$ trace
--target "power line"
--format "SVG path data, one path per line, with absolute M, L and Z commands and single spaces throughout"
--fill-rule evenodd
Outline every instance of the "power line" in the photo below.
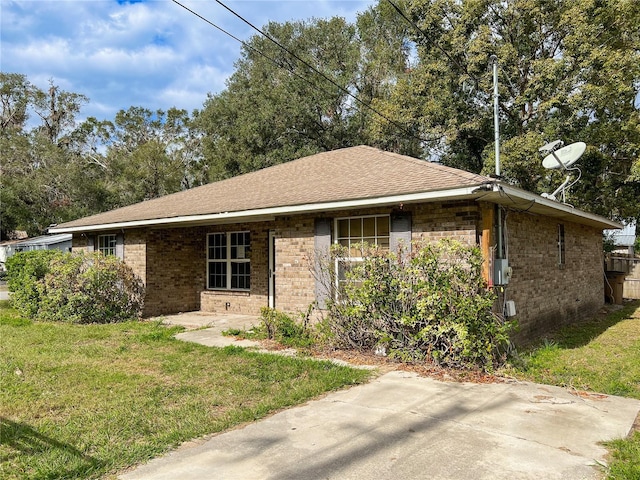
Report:
M 427 140 L 412 133 L 405 129 L 405 127 L 391 119 L 347 90 L 325 74 L 309 63 L 291 51 L 271 36 L 267 34 L 220 1 L 216 0 L 216 2 L 235 16 L 265 37 L 285 52 L 300 62 L 354 100 L 370 110 L 394 126 L 401 131 L 407 136 L 422 142 L 430 144 L 438 139 Z M 171 0 L 175 3 L 207 23 L 273 63 L 277 67 L 285 69 L 297 77 L 317 89 L 317 85 L 289 68 L 280 64 L 280 63 L 244 41 L 238 38 L 209 20 L 181 3 L 177 0 Z M 431 149 L 438 150 L 438 149 L 430 145 Z
M 235 36 L 226 30 L 217 25 L 198 13 L 176 0 L 171 0 L 175 3 L 181 7 L 215 28 L 227 35 L 241 44 L 245 47 L 251 50 L 270 61 L 280 68 L 284 68 L 294 75 L 300 79 L 305 81 L 311 84 L 307 79 L 299 75 L 295 72 L 281 65 L 274 59 L 265 54 L 259 50 L 251 46 L 251 45 Z
M 214 0 L 220 5 L 242 21 L 262 35 L 288 54 L 302 63 L 353 99 L 381 117 L 394 126 L 399 129 L 412 138 L 427 143 L 433 142 L 436 139 L 428 140 L 417 136 L 405 129 L 406 128 L 385 115 L 347 90 L 325 74 L 309 63 L 288 49 L 283 45 L 272 37 L 254 25 L 232 9 L 219 0 Z

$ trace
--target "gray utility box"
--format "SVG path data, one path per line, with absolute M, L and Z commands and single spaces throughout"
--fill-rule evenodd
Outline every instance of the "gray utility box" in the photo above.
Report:
M 494 285 L 507 285 L 510 279 L 512 270 L 508 263 L 508 259 L 500 259 L 496 258 L 494 261 L 494 275 L 493 279 L 494 281 Z

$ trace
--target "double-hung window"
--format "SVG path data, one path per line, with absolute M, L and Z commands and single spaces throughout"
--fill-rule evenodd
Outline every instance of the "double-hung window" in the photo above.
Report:
M 336 219 L 335 230 L 336 234 L 335 243 L 345 247 L 345 256 L 336 260 L 336 266 L 337 284 L 339 288 L 346 282 L 346 273 L 354 262 L 362 262 L 364 253 L 365 245 L 373 246 L 387 250 L 389 249 L 390 241 L 390 215 L 374 215 L 372 216 L 350 217 Z
M 116 256 L 116 244 L 117 242 L 115 234 L 110 234 L 106 235 L 98 235 L 98 246 L 97 250 L 105 256 L 109 255 Z
M 227 232 L 209 234 L 207 238 L 207 289 L 237 290 L 246 291 L 250 290 L 250 232 Z

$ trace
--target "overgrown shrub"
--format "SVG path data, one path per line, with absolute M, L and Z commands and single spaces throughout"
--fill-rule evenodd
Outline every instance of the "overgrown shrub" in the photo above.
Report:
M 397 254 L 373 248 L 363 247 L 363 262 L 341 261 L 347 253 L 338 246 L 332 255 L 330 278 L 334 278 L 338 267 L 338 278 L 344 279 L 328 305 L 328 326 L 339 346 L 364 350 L 383 349 L 391 356 L 406 361 L 420 361 L 428 358 L 442 365 L 461 367 L 478 366 L 489 370 L 502 359 L 503 348 L 508 342 L 508 334 L 512 326 L 491 311 L 496 295 L 487 288 L 481 274 L 483 259 L 479 248 L 467 246 L 455 241 L 445 240 L 436 243 L 415 244 L 412 253 L 401 252 Z
M 9 274 L 8 288 L 13 292 L 12 303 L 21 314 L 29 318 L 77 323 L 105 323 L 122 321 L 139 317 L 142 310 L 144 298 L 144 287 L 141 281 L 125 263 L 112 256 L 105 256 L 97 252 L 92 254 L 73 254 L 56 251 L 35 251 L 14 255 L 7 263 Z
M 284 345 L 292 347 L 308 347 L 314 343 L 313 337 L 313 333 L 309 326 L 308 318 L 308 314 L 301 319 L 301 321 L 297 321 L 285 313 L 271 308 L 263 307 L 261 310 L 261 319 L 266 331 L 267 338 L 275 340 Z
M 61 257 L 52 259 L 49 270 L 40 285 L 42 298 L 38 315 L 40 319 L 75 323 L 103 323 L 118 322 L 137 318 L 141 315 L 144 299 L 144 287 L 141 281 L 125 263 L 112 256 L 106 256 L 97 252 L 90 254 L 68 254 Z
M 8 288 L 12 293 L 11 301 L 15 309 L 22 315 L 29 318 L 34 318 L 37 314 L 39 307 L 41 294 L 38 286 L 50 269 L 50 263 L 52 259 L 63 255 L 63 252 L 56 250 L 34 250 L 36 251 L 18 252 L 6 260 L 7 274 L 7 284 Z

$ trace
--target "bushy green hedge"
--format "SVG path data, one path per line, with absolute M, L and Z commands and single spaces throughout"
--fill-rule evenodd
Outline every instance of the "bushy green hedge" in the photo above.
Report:
M 142 311 L 144 296 L 144 287 L 141 281 L 126 264 L 112 256 L 105 256 L 97 252 L 90 254 L 48 253 L 44 252 L 24 252 L 16 261 L 9 265 L 9 289 L 13 291 L 12 302 L 21 313 L 29 318 L 77 323 L 104 323 L 117 322 L 139 317 Z
M 34 250 L 36 251 L 18 252 L 6 260 L 7 276 L 7 284 L 9 291 L 13 293 L 11 299 L 14 307 L 20 314 L 28 318 L 36 318 L 40 303 L 41 294 L 39 285 L 50 269 L 50 263 L 53 258 L 62 256 L 63 252 L 56 250 Z
M 411 254 L 403 253 L 397 254 L 365 247 L 362 262 L 343 262 L 338 276 L 345 279 L 329 306 L 328 326 L 339 346 L 365 350 L 378 349 L 404 361 L 420 361 L 428 358 L 442 365 L 461 367 L 477 366 L 489 370 L 502 360 L 509 332 L 513 325 L 491 311 L 496 295 L 487 288 L 481 274 L 483 259 L 480 249 L 452 241 L 445 240 L 437 243 L 415 244 Z M 333 253 L 333 265 L 339 265 L 346 252 L 338 248 Z

